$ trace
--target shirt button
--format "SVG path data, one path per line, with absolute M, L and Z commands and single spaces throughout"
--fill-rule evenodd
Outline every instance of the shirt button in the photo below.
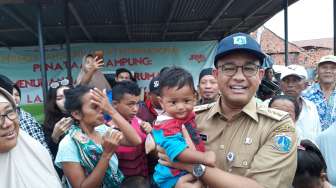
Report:
M 248 164 L 249 163 L 245 160 L 245 162 L 244 160 L 242 164 L 244 165 L 242 166 L 247 166 Z
M 225 146 L 224 145 L 220 145 L 220 149 L 224 150 L 225 148 Z

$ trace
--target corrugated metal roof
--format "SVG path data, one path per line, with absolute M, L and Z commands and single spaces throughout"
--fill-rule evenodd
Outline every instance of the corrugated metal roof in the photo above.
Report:
M 163 41 L 217 40 L 228 34 L 236 32 L 251 32 L 261 25 L 282 9 L 282 0 L 207 0 L 97 0 L 70 0 L 68 5 L 70 13 L 69 21 L 70 25 L 70 34 L 71 42 L 120 42 Z M 15 0 L 13 4 L 0 4 L 0 45 L 9 46 L 16 46 L 37 45 L 37 21 L 36 17 L 37 7 L 33 0 Z M 45 44 L 61 44 L 65 42 L 64 9 L 65 5 L 63 0 L 41 0 L 42 8 Z M 289 0 L 290 5 L 298 0 Z

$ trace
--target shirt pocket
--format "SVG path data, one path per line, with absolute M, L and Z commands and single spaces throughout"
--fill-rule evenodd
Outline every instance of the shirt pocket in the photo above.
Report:
M 239 152 L 236 157 L 234 161 L 233 161 L 231 165 L 229 163 L 229 167 L 228 172 L 236 174 L 244 175 L 249 168 L 251 167 L 251 163 L 254 155 L 249 153 L 243 152 Z
M 249 168 L 252 161 L 254 155 L 244 152 L 240 152 L 240 154 L 239 152 L 236 158 L 233 162 L 232 167 L 235 168 Z

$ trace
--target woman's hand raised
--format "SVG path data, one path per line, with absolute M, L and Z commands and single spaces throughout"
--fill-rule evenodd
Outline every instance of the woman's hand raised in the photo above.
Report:
M 92 100 L 91 102 L 95 104 L 101 108 L 103 112 L 108 113 L 110 113 L 114 111 L 115 110 L 112 106 L 106 94 L 106 90 L 105 89 L 102 91 L 97 88 L 93 88 L 95 89 L 91 89 L 90 94 L 91 92 Z
M 65 134 L 70 128 L 72 124 L 73 121 L 71 117 L 65 118 L 64 116 L 62 119 L 58 121 L 55 125 L 51 136 L 54 143 L 58 143 L 61 136 Z

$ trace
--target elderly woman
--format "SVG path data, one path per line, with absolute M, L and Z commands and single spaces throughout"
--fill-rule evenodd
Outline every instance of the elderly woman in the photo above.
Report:
M 0 187 L 13 188 L 19 187 L 50 188 L 58 188 L 62 187 L 59 179 L 53 165 L 52 160 L 46 148 L 42 146 L 39 142 L 20 129 L 19 126 L 18 114 L 16 112 L 16 106 L 12 95 L 0 87 L 0 164 L 1 168 L 0 175 Z
M 122 173 L 118 168 L 118 161 L 115 153 L 119 144 L 124 145 L 130 145 L 134 146 L 140 144 L 141 140 L 137 133 L 131 126 L 110 104 L 106 95 L 98 89 L 92 89 L 87 86 L 80 86 L 65 91 L 65 108 L 72 116 L 75 121 L 68 134 L 61 140 L 55 162 L 57 166 L 63 169 L 64 174 L 67 179 L 70 186 L 75 188 L 79 187 L 83 188 L 87 187 L 91 188 L 98 187 L 119 187 L 124 178 Z M 103 124 L 104 120 L 103 113 L 107 113 L 112 117 L 113 125 L 118 126 L 113 129 Z

